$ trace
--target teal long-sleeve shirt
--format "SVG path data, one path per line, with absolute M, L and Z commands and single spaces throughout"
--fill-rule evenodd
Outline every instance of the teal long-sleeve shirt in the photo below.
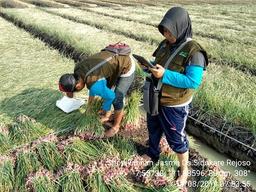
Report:
M 115 93 L 111 89 L 107 87 L 107 83 L 106 79 L 101 79 L 97 81 L 91 86 L 91 87 L 89 91 L 89 96 L 99 96 L 103 98 L 103 102 L 102 109 L 106 111 L 109 111 L 111 108 L 112 102 L 114 101 L 115 97 Z
M 194 65 L 189 65 L 191 66 L 186 67 L 186 72 L 185 74 L 181 74 L 181 73 L 169 70 L 165 70 L 162 80 L 162 83 L 176 87 L 180 88 L 184 88 L 195 89 L 199 87 L 202 81 L 203 73 L 203 67 Z
M 162 78 L 162 83 L 165 84 L 180 88 L 184 88 L 195 89 L 199 87 L 201 83 L 203 78 L 203 74 L 205 62 L 204 55 L 203 57 L 202 53 L 198 52 L 198 53 L 194 55 L 191 59 L 190 64 L 185 68 L 185 72 L 184 74 L 166 69 Z

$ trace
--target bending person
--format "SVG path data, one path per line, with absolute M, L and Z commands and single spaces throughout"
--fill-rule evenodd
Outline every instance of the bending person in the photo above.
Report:
M 87 73 L 89 71 L 102 61 L 107 60 L 115 53 L 106 50 L 102 50 L 102 51 L 96 54 L 84 59 L 80 62 L 75 65 L 74 72 L 73 74 L 65 74 L 60 77 L 59 82 L 59 87 L 61 91 L 66 92 L 67 97 L 73 97 L 73 93 L 80 91 L 86 86 L 89 90 L 89 98 L 88 103 L 92 103 L 91 102 L 95 96 L 103 97 L 103 103 L 101 112 L 103 112 L 103 116 L 101 119 L 102 122 L 108 122 L 111 115 L 111 106 L 113 103 L 114 111 L 114 123 L 112 127 L 105 132 L 105 137 L 111 137 L 115 135 L 119 130 L 122 119 L 123 118 L 124 98 L 134 79 L 135 71 L 135 63 L 130 55 L 117 55 L 103 65 L 97 69 L 93 71 L 86 77 L 85 76 Z

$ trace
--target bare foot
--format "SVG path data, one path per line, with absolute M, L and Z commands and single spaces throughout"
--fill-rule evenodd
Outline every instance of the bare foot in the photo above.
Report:
M 146 154 L 143 154 L 141 157 L 146 161 L 151 161 L 151 157 Z
M 179 188 L 184 188 L 185 187 L 187 183 L 188 173 L 188 169 L 184 169 L 181 173 L 176 180 L 176 184 L 178 187 Z
M 145 154 L 141 156 L 143 158 L 145 167 L 148 167 L 153 165 L 153 161 L 150 156 L 149 156 L 146 154 Z
M 105 116 L 104 116 L 100 118 L 100 122 L 103 123 L 109 121 L 109 117 Z
M 112 122 L 114 121 L 114 114 L 111 114 L 109 118 L 109 121 Z
M 104 135 L 106 138 L 112 137 L 116 134 L 118 133 L 120 126 L 113 126 L 113 127 L 106 131 Z
M 102 124 L 104 125 L 110 129 L 112 126 L 113 128 L 113 123 L 109 121 L 107 121 Z
M 112 114 L 111 116 L 107 117 L 106 116 L 102 116 L 100 119 L 101 123 L 103 123 L 112 122 L 113 124 L 114 118 Z

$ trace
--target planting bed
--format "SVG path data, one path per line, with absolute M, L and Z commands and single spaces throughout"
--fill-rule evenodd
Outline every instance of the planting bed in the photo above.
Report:
M 206 77 L 206 83 L 200 91 L 195 99 L 195 104 L 209 113 L 225 114 L 229 123 L 235 119 L 239 125 L 244 125 L 254 130 L 255 128 L 254 121 L 255 121 L 254 117 L 255 113 L 250 112 L 249 114 L 247 111 L 255 110 L 251 107 L 253 104 L 254 92 L 250 91 L 254 89 L 255 83 L 247 83 L 255 81 L 255 78 L 250 76 L 248 77 L 246 75 L 235 70 L 230 71 L 231 68 L 227 67 L 221 68 L 211 64 L 208 70 L 209 71 Z M 82 25 L 73 23 L 55 16 L 52 16 L 50 21 L 48 14 L 38 11 L 37 15 L 40 14 L 40 18 L 32 15 L 36 12 L 33 12 L 31 16 L 23 14 L 24 10 L 8 10 L 4 15 L 15 22 L 30 29 L 35 29 L 46 32 L 54 37 L 53 40 L 63 39 L 67 42 L 75 42 L 71 45 L 76 45 L 81 51 L 82 52 L 90 54 L 95 50 L 95 46 L 103 48 L 102 41 L 107 40 L 104 38 L 96 40 L 102 40 L 98 42 L 93 41 L 94 45 L 78 42 L 75 40 L 78 38 L 89 43 L 92 42 L 90 36 L 83 38 L 79 32 L 79 34 L 73 33 L 78 26 L 81 30 Z M 143 47 L 148 49 L 139 50 L 141 43 L 125 38 L 131 44 L 143 55 L 148 55 L 153 52 L 148 52 L 152 47 L 143 45 Z M 57 30 L 54 23 L 60 22 L 61 21 L 67 25 L 60 26 L 63 28 L 67 26 L 66 32 L 61 34 L 57 32 L 62 29 Z M 90 35 L 97 33 L 97 30 L 85 25 L 87 32 L 91 31 Z M 122 37 L 117 35 L 109 35 L 112 33 L 107 33 L 108 37 L 112 36 L 113 40 L 108 39 L 109 42 L 113 42 L 115 38 Z M 239 86 L 243 86 L 244 94 L 242 95 L 236 87 Z M 220 95 L 222 99 L 220 103 L 218 99 Z M 252 105 L 247 102 L 248 100 L 252 101 Z M 230 98 L 235 101 L 231 103 Z M 216 81 L 216 79 L 221 79 L 221 81 Z M 236 98 L 238 94 L 241 98 Z M 31 21 L 32 16 L 35 20 Z M 251 80 L 244 81 L 247 78 Z M 240 83 L 234 83 L 234 80 L 238 82 Z M 253 94 L 245 94 L 249 92 Z M 230 92 L 225 91 L 230 89 Z M 240 79 L 239 76 L 243 76 Z M 238 105 L 234 103 L 240 103 Z
M 1 157 L 0 171 L 1 183 L 1 190 L 8 191 L 14 189 L 18 191 L 33 191 L 37 190 L 58 191 L 123 191 L 127 190 L 132 191 L 179 191 L 172 182 L 175 176 L 175 172 L 177 168 L 177 160 L 170 149 L 168 149 L 166 141 L 162 141 L 161 146 L 163 153 L 158 163 L 154 164 L 145 160 L 137 154 L 136 149 L 139 153 L 143 153 L 147 136 L 145 118 L 140 118 L 140 129 L 124 129 L 115 137 L 109 140 L 99 140 L 96 138 L 89 138 L 87 133 L 71 134 L 64 136 L 49 135 L 41 138 L 27 145 L 19 148 L 6 155 Z M 191 149 L 190 156 L 190 168 L 191 172 L 198 170 L 202 173 L 197 176 L 191 176 L 188 183 L 188 187 L 194 191 L 254 191 L 248 184 L 244 184 L 236 180 L 231 176 L 220 170 L 219 166 L 210 165 L 207 159 L 203 158 L 195 151 Z M 208 162 L 206 165 L 201 165 L 197 162 Z
M 48 90 L 50 82 L 56 81 L 61 73 L 72 71 L 74 62 L 65 59 L 61 56 L 56 56 L 55 60 L 47 55 L 56 52 L 42 45 L 40 49 L 35 46 L 30 50 L 48 50 L 42 56 L 36 57 L 29 51 L 31 62 L 20 62 L 20 60 L 7 60 L 13 58 L 15 54 L 3 48 L 5 54 L 0 62 L 9 61 L 13 64 L 18 63 L 13 69 L 17 69 L 24 64 L 25 72 L 32 72 L 33 68 L 28 66 L 37 64 L 36 70 L 42 72 L 36 77 L 17 71 L 15 77 L 6 75 L 11 64 L 1 65 L 3 80 L 11 78 L 16 82 L 16 77 L 21 76 L 23 80 L 15 84 L 13 92 L 8 88 L 14 84 L 7 83 L 0 96 L 1 102 L 0 118 L 2 122 L 0 139 L 1 145 L 0 152 L 6 154 L 0 164 L 1 191 L 64 191 L 178 191 L 173 182 L 177 165 L 166 166 L 159 163 L 150 168 L 145 175 L 144 167 L 140 164 L 127 164 L 127 162 L 139 162 L 144 161 L 137 153 L 141 154 L 145 148 L 145 142 L 147 135 L 144 118 L 139 119 L 139 112 L 138 108 L 141 95 L 137 92 L 131 93 L 126 110 L 127 117 L 124 122 L 122 132 L 116 137 L 109 140 L 102 140 L 103 127 L 91 120 L 97 116 L 85 116 L 87 110 L 85 106 L 79 111 L 66 115 L 54 108 L 54 101 L 62 95 Z M 215 23 L 213 17 L 201 21 L 196 7 L 191 6 L 192 16 L 195 21 L 196 39 L 206 47 L 215 63 L 211 63 L 208 68 L 205 83 L 195 97 L 192 112 L 192 116 L 254 147 L 255 141 L 256 119 L 255 115 L 256 79 L 251 69 L 249 74 L 231 67 L 240 63 L 244 71 L 254 68 L 254 61 L 250 55 L 253 51 L 253 28 L 249 28 L 247 38 L 239 46 L 237 37 L 233 37 L 243 32 L 235 33 L 230 37 L 224 34 L 228 31 L 229 26 L 222 30 L 217 29 L 211 32 L 199 31 L 200 27 L 208 30 L 207 23 Z M 131 19 L 125 19 L 125 15 L 116 19 L 115 10 L 131 11 L 130 7 L 121 7 L 116 4 L 106 3 L 112 8 L 92 8 L 90 12 L 73 8 L 63 9 L 1 9 L 0 13 L 2 17 L 29 32 L 49 45 L 77 61 L 94 53 L 109 44 L 120 40 L 132 45 L 133 51 L 149 58 L 161 38 L 156 29 L 149 23 L 135 22 L 140 18 L 130 14 Z M 191 170 L 197 170 L 204 175 L 189 178 L 189 188 L 193 191 L 253 191 L 249 186 L 238 181 L 226 174 L 217 166 L 198 166 L 191 164 Z M 255 169 L 255 153 L 203 127 L 199 133 L 194 126 L 191 130 L 191 125 L 195 125 L 195 121 L 189 121 L 189 130 L 200 136 L 212 138 L 208 140 L 218 148 L 222 142 L 223 151 L 232 155 L 238 159 L 252 161 L 251 169 Z M 19 37 L 27 44 L 21 44 L 25 55 L 30 40 L 40 42 L 1 19 L 1 24 L 5 30 L 0 38 L 3 47 L 10 44 L 17 39 L 16 34 L 25 34 L 30 38 Z M 149 7 L 145 6 L 136 8 L 138 12 L 144 10 L 146 15 L 150 9 L 154 10 L 158 19 L 165 12 L 163 7 Z M 164 150 L 166 146 L 163 141 L 162 148 L 168 155 L 163 155 L 160 162 L 177 162 L 170 149 Z M 191 149 L 190 156 L 190 161 L 206 160 Z M 226 23 L 221 19 L 219 26 L 225 26 L 232 17 L 227 17 Z M 240 53 L 243 48 L 248 53 L 247 58 Z M 250 14 L 245 13 L 240 19 L 250 18 Z M 56 130 L 59 134 L 51 134 L 52 130 Z M 38 64 L 41 60 L 45 61 L 42 66 Z M 50 84 L 52 88 L 56 89 L 56 84 Z M 104 15 L 104 9 L 111 10 Z M 222 47 L 225 47 L 226 53 L 222 53 Z M 238 45 L 238 50 L 230 49 Z M 133 30 L 129 30 L 133 26 L 138 26 Z M 14 47 L 19 47 L 18 43 L 14 43 Z M 35 88 L 26 90 L 26 86 Z M 143 33 L 139 31 L 136 29 L 143 29 Z M 8 37 L 4 34 L 14 35 Z M 45 133 L 50 135 L 42 137 Z M 100 16 L 101 20 L 96 20 Z

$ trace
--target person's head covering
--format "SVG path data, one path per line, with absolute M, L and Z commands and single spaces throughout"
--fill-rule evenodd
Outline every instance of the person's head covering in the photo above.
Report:
M 59 80 L 59 90 L 63 92 L 74 92 L 75 90 L 76 82 L 76 78 L 75 80 L 74 74 L 65 74 L 61 76 Z
M 172 45 L 174 46 L 178 46 L 188 38 L 192 38 L 192 26 L 190 18 L 188 13 L 184 8 L 180 7 L 174 7 L 170 9 L 169 9 L 158 26 L 158 28 L 161 34 L 164 35 L 164 27 L 169 30 L 176 39 L 176 43 Z

